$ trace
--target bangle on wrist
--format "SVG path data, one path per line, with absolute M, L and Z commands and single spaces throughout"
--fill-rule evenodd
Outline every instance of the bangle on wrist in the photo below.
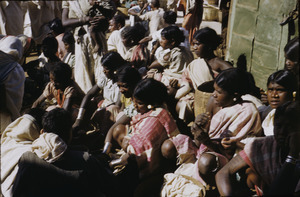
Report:
M 77 118 L 78 120 L 82 120 L 83 118 L 85 113 L 85 109 L 83 108 L 79 108 L 79 110 Z
M 293 158 L 292 156 L 288 155 L 285 161 L 286 163 L 290 163 L 295 165 L 297 163 L 297 159 Z
M 110 152 L 110 149 L 112 145 L 110 142 L 106 142 L 103 149 L 103 153 L 107 154 L 108 153 Z

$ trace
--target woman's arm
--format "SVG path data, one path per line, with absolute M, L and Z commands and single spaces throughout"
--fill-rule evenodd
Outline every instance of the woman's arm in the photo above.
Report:
M 163 70 L 164 68 L 156 59 L 155 61 L 151 63 L 151 65 L 147 68 L 150 69 L 154 69 Z
M 104 153 L 108 153 L 110 152 L 110 148 L 112 143 L 113 137 L 114 128 L 121 124 L 124 124 L 125 125 L 129 123 L 131 119 L 131 118 L 126 115 L 124 115 L 121 117 L 112 125 L 107 134 L 104 143 L 105 141 L 104 145 L 105 143 L 103 150 Z
M 46 98 L 42 93 L 39 98 L 34 102 L 31 108 L 35 108 L 39 106 Z
M 88 103 L 91 99 L 93 97 L 100 91 L 100 89 L 97 84 L 93 86 L 87 93 L 84 97 L 81 103 L 78 115 L 76 120 L 74 124 L 73 125 L 73 129 L 78 128 L 80 126 L 83 119 L 83 117 L 85 113 L 86 107 Z
M 65 8 L 64 8 L 62 12 L 62 25 L 65 27 L 73 27 L 73 28 L 83 25 L 88 24 L 91 19 L 91 17 L 85 16 L 87 17 L 77 18 L 70 18 L 68 17 L 69 9 Z

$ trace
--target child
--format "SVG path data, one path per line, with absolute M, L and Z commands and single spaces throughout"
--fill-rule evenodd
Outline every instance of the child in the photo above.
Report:
M 41 94 L 44 88 L 49 81 L 49 72 L 51 68 L 53 65 L 53 63 L 60 62 L 60 59 L 57 57 L 58 43 L 55 37 L 53 36 L 48 36 L 43 40 L 42 45 L 42 49 L 43 53 L 41 54 L 37 60 L 34 60 L 26 64 L 24 67 L 25 72 L 27 71 L 28 77 L 37 83 L 36 87 L 39 96 Z
M 122 42 L 127 49 L 126 55 L 125 56 L 125 60 L 130 61 L 133 65 L 135 68 L 140 69 L 141 74 L 144 74 L 145 69 L 149 62 L 149 56 L 150 58 L 149 51 L 145 44 L 139 44 L 139 42 L 145 35 L 146 31 L 142 25 L 138 23 L 131 27 L 129 26 L 124 28 L 121 33 Z
M 75 41 L 73 35 L 70 31 L 64 33 L 62 40 L 65 46 L 65 49 L 67 52 L 63 58 L 62 60 L 63 62 L 68 64 L 72 69 L 72 71 L 73 71 L 75 63 Z M 72 75 L 73 77 L 73 74 Z
M 162 83 L 152 79 L 144 79 L 138 83 L 133 94 L 133 100 L 135 107 L 139 114 L 133 117 L 129 127 L 122 125 L 118 125 L 114 130 L 114 138 L 126 153 L 121 158 L 119 162 L 123 165 L 127 163 L 129 158 L 133 158 L 137 162 L 139 169 L 139 176 L 141 181 L 149 181 L 156 175 L 162 178 L 163 171 L 162 170 L 163 161 L 160 149 L 163 142 L 170 137 L 178 134 L 179 132 L 175 122 L 167 110 L 162 107 L 166 101 L 167 96 L 167 88 Z M 153 193 L 155 186 L 161 187 L 160 182 L 153 183 L 145 185 L 145 188 L 139 188 L 145 191 L 147 187 L 151 186 Z M 111 165 L 117 165 L 115 161 Z
M 57 63 L 51 68 L 50 73 L 50 81 L 46 86 L 43 92 L 39 98 L 33 103 L 32 108 L 34 108 L 40 106 L 42 102 L 46 99 L 50 100 L 55 99 L 55 107 L 63 108 L 71 112 L 74 108 L 78 108 L 84 95 L 84 94 L 75 82 L 71 79 L 72 75 L 72 71 L 68 64 L 67 64 L 60 62 L 58 63 Z M 46 109 L 49 110 L 53 108 L 53 106 Z
M 193 59 L 193 55 L 190 50 L 184 47 L 178 45 L 185 39 L 182 31 L 176 26 L 169 26 L 164 28 L 161 33 L 162 39 L 160 42 L 160 46 L 155 52 L 156 60 L 147 68 L 152 69 L 156 69 L 161 72 L 162 72 L 162 76 L 160 80 L 167 86 L 169 86 L 172 79 L 180 79 L 181 76 L 184 70 L 187 66 Z M 151 54 L 155 53 L 152 50 Z
M 124 28 L 125 24 L 125 18 L 121 15 L 115 15 L 109 22 L 109 30 L 111 33 L 107 41 L 108 49 L 108 51 L 116 51 L 123 57 L 121 58 L 125 58 L 125 55 L 127 50 L 122 41 L 121 36 L 121 32 Z

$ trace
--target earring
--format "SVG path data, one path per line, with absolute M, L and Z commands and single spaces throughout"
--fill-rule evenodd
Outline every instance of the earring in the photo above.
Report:
M 292 93 L 293 97 L 293 101 L 297 100 L 296 99 L 296 91 L 295 91 Z
M 235 98 L 233 98 L 234 103 L 236 101 L 238 100 Z
M 153 108 L 153 106 L 152 105 L 148 105 L 147 107 L 149 110 Z
M 115 74 L 117 74 L 117 71 L 112 72 Z

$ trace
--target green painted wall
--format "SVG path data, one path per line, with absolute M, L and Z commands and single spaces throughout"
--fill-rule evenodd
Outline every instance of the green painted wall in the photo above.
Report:
M 231 0 L 231 13 L 229 18 L 227 44 L 226 59 L 235 63 L 240 54 L 245 53 L 247 58 L 248 69 L 254 76 L 257 86 L 266 89 L 266 82 L 269 75 L 275 71 L 284 67 L 284 54 L 283 49 L 288 40 L 288 25 L 280 26 L 280 22 L 296 7 L 297 0 Z M 296 31 L 299 36 L 298 23 L 296 20 L 297 31 Z

